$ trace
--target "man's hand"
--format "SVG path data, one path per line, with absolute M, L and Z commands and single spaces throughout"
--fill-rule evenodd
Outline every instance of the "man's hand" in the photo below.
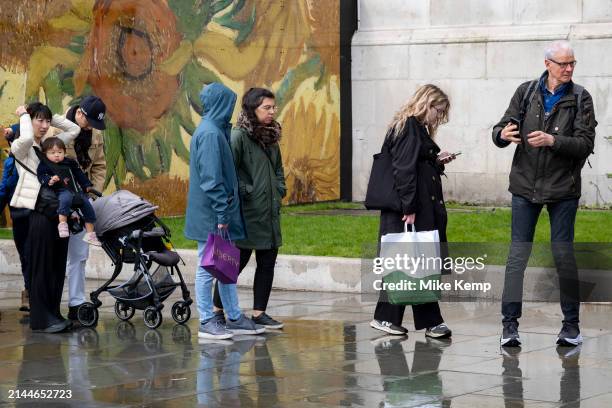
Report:
M 20 116 L 28 112 L 25 105 L 22 105 L 18 107 L 17 108 L 15 112 L 17 116 Z
M 517 144 L 519 144 L 522 142 L 516 125 L 511 123 L 508 123 L 501 131 L 501 136 L 500 134 L 501 139 L 510 142 Z
M 60 181 L 60 178 L 56 175 L 54 175 L 49 181 L 48 185 L 51 186 L 55 184 L 56 182 Z
M 554 136 L 541 131 L 535 131 L 527 134 L 527 140 L 530 146 L 535 147 L 541 147 L 552 146 L 555 140 Z
M 402 217 L 402 221 L 409 224 L 414 224 L 416 215 L 414 212 L 413 214 L 409 214 L 405 215 Z
M 218 229 L 227 229 L 229 226 L 229 224 L 218 224 Z
M 3 133 L 5 138 L 9 137 L 13 134 L 13 130 L 9 127 L 8 128 L 4 128 L 4 129 Z

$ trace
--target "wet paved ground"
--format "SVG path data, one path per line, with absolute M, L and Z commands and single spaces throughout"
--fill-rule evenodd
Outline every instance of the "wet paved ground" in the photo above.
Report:
M 560 319 L 559 307 L 554 304 L 527 304 L 521 324 L 523 349 L 503 351 L 498 346 L 498 304 L 472 303 L 443 303 L 443 313 L 454 333 L 452 341 L 438 341 L 425 338 L 423 332 L 411 332 L 407 338 L 385 337 L 367 326 L 375 307 L 373 302 L 362 302 L 361 296 L 332 293 L 274 292 L 268 312 L 286 322 L 286 330 L 259 336 L 240 336 L 231 341 L 198 341 L 196 312 L 187 326 L 176 326 L 169 316 L 169 306 L 164 311 L 165 321 L 158 330 L 146 330 L 139 312 L 129 323 L 121 322 L 113 315 L 111 298 L 104 294 L 100 323 L 96 329 L 83 329 L 60 335 L 33 334 L 23 322 L 23 314 L 18 311 L 20 284 L 18 277 L 6 277 L 0 284 L 0 405 L 38 407 L 43 402 L 54 402 L 58 406 L 92 407 L 121 406 L 182 407 L 276 407 L 356 406 L 369 407 L 612 407 L 612 332 L 610 328 L 611 305 L 582 305 L 584 345 L 576 349 L 558 349 L 554 343 Z M 15 400 L 15 390 L 71 393 L 71 399 Z M 250 291 L 240 290 L 241 302 L 245 308 L 250 304 Z M 407 312 L 405 326 L 412 328 L 412 315 Z

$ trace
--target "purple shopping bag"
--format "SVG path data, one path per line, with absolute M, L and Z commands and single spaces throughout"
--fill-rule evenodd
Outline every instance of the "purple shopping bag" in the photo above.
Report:
M 235 284 L 238 278 L 240 259 L 240 250 L 232 244 L 228 237 L 226 240 L 222 235 L 215 233 L 209 233 L 203 257 L 200 264 L 204 268 L 219 281 L 226 284 Z

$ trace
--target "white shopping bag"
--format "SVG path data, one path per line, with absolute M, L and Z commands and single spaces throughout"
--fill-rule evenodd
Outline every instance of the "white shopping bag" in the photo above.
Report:
M 435 274 L 440 274 L 443 260 L 440 257 L 440 242 L 438 230 L 416 232 L 413 224 L 410 232 L 408 229 L 408 224 L 404 224 L 404 233 L 394 233 L 386 234 L 381 237 L 381 244 L 380 257 L 384 260 L 393 258 L 395 262 L 387 261 L 387 266 L 394 266 L 385 270 L 382 276 L 395 271 L 401 271 L 409 275 L 414 278 L 421 278 Z
M 444 260 L 440 256 L 440 242 L 438 230 L 416 232 L 413 224 L 410 232 L 407 224 L 405 224 L 403 233 L 391 233 L 382 236 L 379 261 L 382 271 L 383 282 L 387 284 L 394 284 L 396 289 L 386 291 L 390 303 L 407 305 L 412 304 L 421 304 L 439 300 L 440 292 L 436 284 L 440 279 Z

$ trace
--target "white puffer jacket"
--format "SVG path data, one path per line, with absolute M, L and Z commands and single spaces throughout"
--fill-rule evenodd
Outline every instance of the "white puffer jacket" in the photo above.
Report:
M 20 137 L 15 140 L 11 146 L 11 152 L 14 157 L 34 172 L 36 172 L 39 164 L 39 160 L 32 146 L 40 146 L 34 139 L 33 128 L 31 118 L 27 113 L 20 117 Z M 19 163 L 15 162 L 19 176 L 18 182 L 13 196 L 10 203 L 11 207 L 20 208 L 34 209 L 41 185 L 36 175 L 31 173 L 23 168 Z M 53 115 L 51 126 L 61 129 L 63 132 L 57 135 L 65 144 L 69 144 L 77 137 L 80 132 L 79 126 L 59 115 Z

